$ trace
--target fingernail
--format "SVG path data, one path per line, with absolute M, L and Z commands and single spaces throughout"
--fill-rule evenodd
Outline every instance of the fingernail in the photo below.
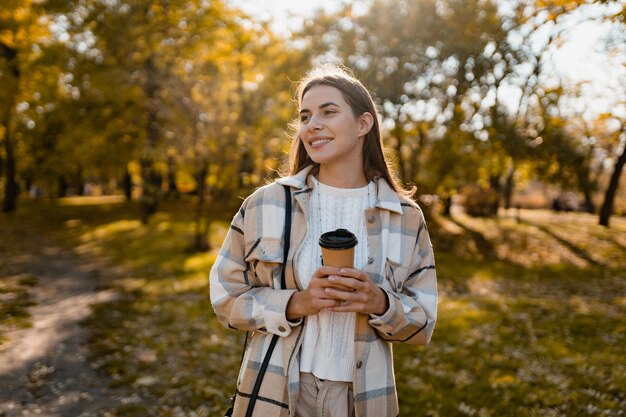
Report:
M 331 275 L 328 277 L 329 281 L 335 281 L 336 279 L 336 277 Z

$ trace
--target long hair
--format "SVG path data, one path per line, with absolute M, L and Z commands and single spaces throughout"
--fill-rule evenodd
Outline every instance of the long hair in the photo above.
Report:
M 390 167 L 390 163 L 383 152 L 383 140 L 376 108 L 370 94 L 363 84 L 345 69 L 334 66 L 325 65 L 312 70 L 297 84 L 296 99 L 298 107 L 300 107 L 304 96 L 311 88 L 321 85 L 330 86 L 338 89 L 351 108 L 355 119 L 368 111 L 373 117 L 373 126 L 364 138 L 363 151 L 363 167 L 366 178 L 370 180 L 379 177 L 383 178 L 396 193 L 410 198 L 415 192 L 415 186 L 411 189 L 405 189 L 398 180 L 396 175 Z M 299 136 L 299 120 L 295 119 L 291 125 L 294 131 L 289 155 L 290 175 L 296 174 L 306 167 L 313 165 L 313 173 L 319 172 L 319 164 L 314 162 L 307 153 L 303 143 Z

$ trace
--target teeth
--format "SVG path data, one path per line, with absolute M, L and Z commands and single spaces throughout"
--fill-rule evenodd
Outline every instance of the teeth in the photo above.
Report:
M 330 139 L 321 139 L 319 140 L 314 141 L 310 144 L 313 145 L 315 145 L 323 143 L 329 142 L 332 140 Z

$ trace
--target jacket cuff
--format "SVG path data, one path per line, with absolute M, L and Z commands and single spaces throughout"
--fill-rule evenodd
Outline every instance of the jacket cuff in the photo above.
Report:
M 264 315 L 265 323 L 265 328 L 268 333 L 275 334 L 282 337 L 286 337 L 291 333 L 291 329 L 302 323 L 302 319 L 296 322 L 289 321 L 286 316 L 286 311 L 287 305 L 291 297 L 297 290 L 291 290 L 273 290 L 268 296 L 268 301 L 267 305 L 272 307 L 266 307 Z
M 381 315 L 370 314 L 370 320 L 367 322 L 378 331 L 383 333 L 389 336 L 393 336 L 393 331 L 398 325 L 402 323 L 402 314 L 396 314 L 397 310 L 402 311 L 403 307 L 400 299 L 388 289 L 381 286 L 380 288 L 384 291 L 388 299 L 389 307 L 386 312 Z

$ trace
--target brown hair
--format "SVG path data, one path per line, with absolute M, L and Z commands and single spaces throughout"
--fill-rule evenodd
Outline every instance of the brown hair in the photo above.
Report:
M 347 69 L 334 66 L 325 65 L 312 70 L 297 84 L 296 99 L 298 107 L 300 107 L 303 97 L 311 88 L 321 85 L 331 86 L 338 89 L 352 110 L 355 119 L 367 112 L 373 116 L 373 126 L 365 137 L 363 147 L 363 167 L 366 178 L 370 180 L 382 176 L 396 193 L 409 197 L 415 193 L 415 186 L 411 189 L 405 189 L 398 180 L 394 172 L 390 169 L 390 164 L 383 152 L 383 140 L 376 108 L 370 94 L 360 81 L 353 76 Z M 314 162 L 309 156 L 299 136 L 299 120 L 297 119 L 291 124 L 294 131 L 289 157 L 291 175 L 295 174 L 307 167 L 313 165 L 313 173 L 319 171 L 319 164 Z

